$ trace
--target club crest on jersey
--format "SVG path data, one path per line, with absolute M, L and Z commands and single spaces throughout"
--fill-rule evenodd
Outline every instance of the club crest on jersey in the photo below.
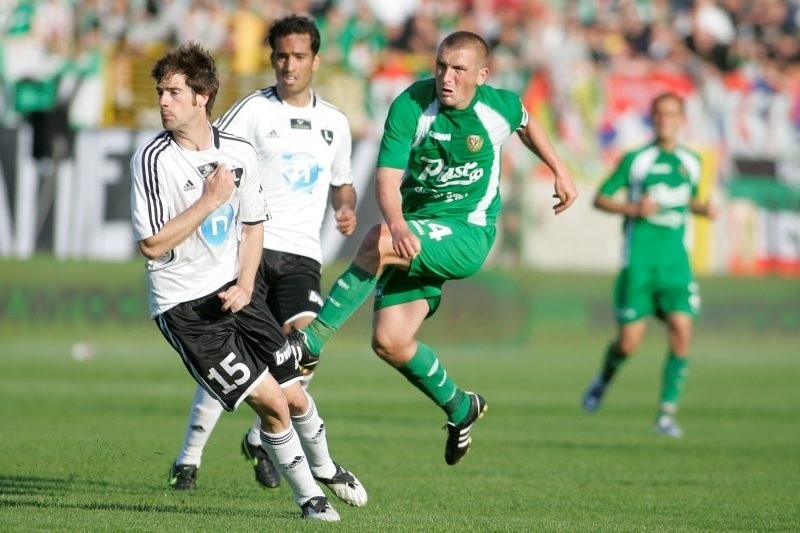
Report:
M 197 167 L 199 173 L 204 179 L 209 175 L 218 167 L 219 163 L 215 161 L 215 162 L 208 163 Z
M 241 168 L 234 168 L 230 170 L 233 173 L 234 177 L 234 183 L 237 188 L 239 187 L 243 173 L 243 169 Z
M 325 129 L 321 129 L 320 131 L 323 138 L 328 145 L 332 145 L 331 144 L 333 140 L 333 132 L 330 130 Z
M 292 129 L 311 130 L 311 122 L 305 119 L 301 118 L 291 118 L 290 121 L 290 125 Z
M 468 135 L 466 139 L 466 144 L 469 151 L 473 153 L 478 152 L 482 148 L 483 144 L 483 138 L 479 135 Z

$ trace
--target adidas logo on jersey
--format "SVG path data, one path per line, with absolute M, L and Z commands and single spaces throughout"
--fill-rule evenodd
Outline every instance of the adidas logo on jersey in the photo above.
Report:
M 275 129 L 271 129 L 267 134 L 266 137 L 269 138 L 278 138 L 279 136 Z
M 196 189 L 196 185 L 190 180 L 187 180 L 183 187 L 183 190 L 187 192 Z

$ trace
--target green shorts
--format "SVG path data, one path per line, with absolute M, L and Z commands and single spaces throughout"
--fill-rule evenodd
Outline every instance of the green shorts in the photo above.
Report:
M 653 314 L 661 318 L 668 314 L 677 313 L 684 313 L 695 317 L 700 311 L 700 299 L 698 287 L 687 261 L 665 265 L 630 266 L 623 269 L 617 276 L 614 293 L 616 316 L 618 323 L 628 323 L 636 321 Z
M 496 231 L 494 226 L 477 226 L 465 221 L 453 219 L 408 220 L 409 226 L 421 240 L 421 252 L 412 260 L 408 271 L 392 267 L 387 268 L 377 282 L 374 305 L 375 310 L 422 299 L 428 300 L 430 309 L 428 316 L 433 315 L 440 304 L 444 281 L 465 278 L 477 272 L 483 264 L 495 240 Z

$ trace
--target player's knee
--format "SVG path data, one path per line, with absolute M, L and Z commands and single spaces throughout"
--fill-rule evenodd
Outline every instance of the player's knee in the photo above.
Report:
M 690 343 L 690 335 L 672 335 L 670 341 L 670 346 L 671 352 L 679 356 L 689 353 Z
M 278 409 L 287 402 L 279 386 L 270 375 L 270 379 L 262 379 L 257 386 L 252 389 L 247 397 L 248 403 L 263 406 L 268 409 Z
M 373 334 L 372 343 L 373 352 L 380 358 L 391 365 L 396 367 L 400 366 L 406 361 L 405 352 L 405 342 L 401 342 L 397 337 L 386 333 L 377 332 Z
M 276 395 L 273 390 L 266 390 L 262 387 L 256 387 L 249 395 L 246 399 L 246 403 L 254 410 L 261 420 L 263 428 L 271 432 L 276 433 L 287 429 L 291 423 L 287 399 L 280 392 Z
M 640 345 L 641 339 L 631 336 L 624 336 L 617 340 L 617 349 L 620 354 L 625 357 L 629 357 L 633 355 Z
M 371 341 L 371 346 L 373 351 L 376 355 L 382 359 L 386 360 L 390 356 L 391 352 L 390 340 L 378 334 L 374 334 Z
M 692 334 L 692 326 L 691 321 L 682 317 L 678 317 L 671 320 L 669 324 L 669 340 L 671 351 L 677 354 L 685 354 L 689 352 Z
M 301 416 L 307 413 L 310 403 L 307 393 L 303 389 L 299 380 L 283 390 L 287 401 L 289 411 L 291 416 Z

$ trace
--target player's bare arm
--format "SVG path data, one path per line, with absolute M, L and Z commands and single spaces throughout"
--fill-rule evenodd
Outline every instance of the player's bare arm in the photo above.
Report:
M 647 195 L 643 195 L 638 201 L 619 201 L 610 196 L 599 194 L 595 197 L 593 206 L 601 210 L 610 213 L 620 214 L 632 218 L 645 218 L 655 213 L 660 209 L 658 204 L 651 199 Z
M 355 208 L 357 200 L 357 194 L 355 188 L 349 184 L 331 187 L 331 204 L 334 210 L 334 216 L 337 230 L 344 236 L 350 236 L 355 231 L 357 224 L 357 217 L 355 212 Z
M 528 121 L 525 127 L 517 131 L 524 145 L 548 166 L 554 174 L 554 197 L 559 200 L 553 207 L 555 214 L 559 214 L 570 207 L 578 196 L 578 191 L 568 170 L 556 153 L 545 131 L 535 119 L 529 115 Z
M 391 234 L 394 252 L 400 259 L 410 260 L 420 252 L 421 244 L 418 238 L 409 228 L 402 212 L 402 202 L 399 190 L 402 182 L 403 170 L 385 167 L 379 167 L 377 171 L 376 184 L 376 197 L 382 215 Z
M 153 260 L 158 258 L 177 246 L 189 237 L 213 211 L 229 199 L 234 189 L 234 176 L 223 163 L 205 179 L 202 195 L 191 207 L 166 223 L 157 234 L 142 240 L 138 243 L 141 253 L 149 259 Z
M 263 223 L 243 224 L 241 239 L 239 247 L 239 259 L 240 269 L 236 284 L 218 294 L 222 302 L 222 310 L 236 313 L 250 303 L 254 287 L 255 278 L 260 264 L 263 247 Z

